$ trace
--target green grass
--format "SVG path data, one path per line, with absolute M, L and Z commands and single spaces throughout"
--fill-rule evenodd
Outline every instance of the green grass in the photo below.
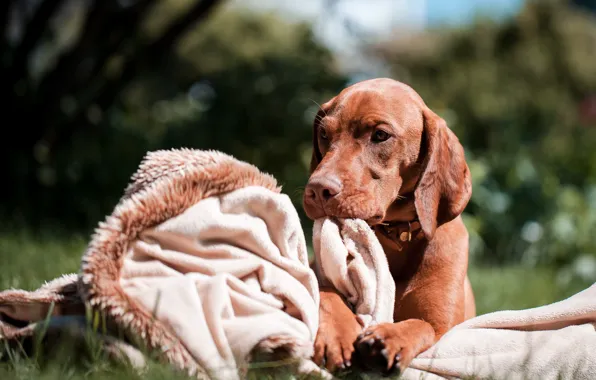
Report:
M 13 233 L 0 235 L 0 261 L 1 265 L 0 284 L 0 290 L 14 287 L 21 289 L 33 290 L 40 286 L 44 281 L 50 280 L 63 274 L 78 272 L 82 255 L 89 237 L 80 235 L 64 236 L 57 237 L 57 233 L 46 232 L 42 234 L 36 234 L 26 231 L 21 231 Z
M 0 290 L 10 288 L 35 289 L 45 281 L 50 280 L 62 274 L 78 271 L 81 256 L 89 237 L 79 235 L 67 236 L 49 233 L 41 234 L 34 234 L 27 232 L 0 235 Z M 557 285 L 555 270 L 547 268 L 495 267 L 485 268 L 473 266 L 470 270 L 470 277 L 475 293 L 478 314 L 507 309 L 519 309 L 539 306 L 563 299 L 587 287 L 587 283 L 574 282 L 565 286 Z M 151 363 L 150 370 L 140 376 L 129 368 L 122 368 L 109 365 L 102 359 L 92 360 L 88 359 L 81 365 L 68 354 L 47 362 L 35 362 L 31 360 L 5 357 L 0 359 L 0 379 L 42 379 L 46 380 L 79 379 L 107 379 L 112 380 L 141 378 L 146 379 L 181 379 L 185 377 L 166 367 Z M 264 377 L 261 371 L 257 377 Z
M 510 266 L 490 268 L 473 267 L 468 270 L 474 293 L 478 315 L 500 310 L 517 310 L 540 306 L 564 299 L 588 287 L 591 283 L 576 280 L 567 285 L 557 284 L 557 271 L 550 268 L 530 268 Z

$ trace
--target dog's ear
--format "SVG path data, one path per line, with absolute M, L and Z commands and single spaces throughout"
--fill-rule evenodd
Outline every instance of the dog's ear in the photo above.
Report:
M 312 133 L 312 155 L 310 165 L 310 173 L 312 174 L 316 169 L 319 164 L 322 160 L 322 155 L 318 145 L 318 139 L 319 129 L 322 120 L 326 115 L 327 110 L 334 100 L 335 97 L 330 100 L 319 107 L 319 109 L 316 114 L 313 122 Z
M 425 107 L 423 114 L 424 125 L 421 146 L 421 155 L 425 155 L 422 168 L 422 173 L 415 191 L 415 206 L 422 229 L 428 239 L 433 237 L 437 227 L 452 220 L 462 213 L 469 201 L 472 193 L 471 175 L 465 159 L 464 149 L 456 136 L 447 126 L 444 120 L 429 109 Z

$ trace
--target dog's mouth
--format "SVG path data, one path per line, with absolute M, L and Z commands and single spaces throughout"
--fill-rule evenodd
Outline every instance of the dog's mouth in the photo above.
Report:
M 371 228 L 384 222 L 384 214 L 375 214 L 372 216 L 360 215 L 351 213 L 333 212 L 327 209 L 321 208 L 317 208 L 305 207 L 305 210 L 308 217 L 313 220 L 325 217 L 329 218 L 338 219 L 359 219 L 365 221 Z
M 338 219 L 359 219 L 364 221 L 371 227 L 382 223 L 385 217 L 385 214 L 381 206 L 367 200 L 371 195 L 367 194 L 355 194 L 344 199 L 332 199 L 325 204 L 321 204 L 306 197 L 303 198 L 303 208 L 310 220 L 315 220 L 324 217 Z M 354 204 L 359 204 L 361 207 L 354 207 Z
M 368 225 L 372 228 L 383 223 L 384 219 L 384 216 L 380 214 L 375 215 L 371 217 L 362 217 L 351 215 L 341 215 L 325 214 L 324 216 L 329 218 L 338 219 L 336 220 L 347 219 L 357 219 L 365 221 Z

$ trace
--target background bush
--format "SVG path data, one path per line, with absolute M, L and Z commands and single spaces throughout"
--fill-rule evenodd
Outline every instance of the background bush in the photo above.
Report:
M 319 104 L 355 79 L 386 74 L 372 70 L 367 73 L 344 71 L 337 57 L 314 37 L 312 25 L 292 23 L 273 14 L 254 13 L 221 1 L 164 0 L 94 1 L 21 0 L 3 2 L 0 17 L 10 21 L 1 45 L 5 99 L 3 152 L 5 194 L 0 212 L 5 226 L 87 233 L 113 208 L 134 169 L 148 150 L 182 147 L 222 150 L 275 175 L 301 211 L 301 188 L 306 184 L 312 119 Z M 562 1 L 528 1 L 519 15 L 500 23 L 481 18 L 471 26 L 437 28 L 409 36 L 389 36 L 381 44 L 364 44 L 361 53 L 388 69 L 391 77 L 412 85 L 435 111 L 445 118 L 465 146 L 474 181 L 473 197 L 464 217 L 471 234 L 472 260 L 477 264 L 549 265 L 566 273 L 596 279 L 596 240 L 592 237 L 596 226 L 596 64 L 596 16 L 584 8 Z M 311 223 L 302 214 L 307 232 Z

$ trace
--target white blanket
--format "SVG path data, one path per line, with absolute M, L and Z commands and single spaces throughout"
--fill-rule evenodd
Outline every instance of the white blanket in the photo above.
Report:
M 476 378 L 485 379 L 539 379 L 543 380 L 558 379 L 596 379 L 596 283 L 587 289 L 567 299 L 551 304 L 526 310 L 508 311 L 500 311 L 476 317 L 456 326 L 431 348 L 414 359 L 409 369 L 404 372 L 403 379 L 413 379 Z
M 140 238 L 132 243 L 125 257 L 120 282 L 125 293 L 148 310 L 153 310 L 156 318 L 169 326 L 194 358 L 210 373 L 220 377 L 235 378 L 237 369 L 248 365 L 247 361 L 253 348 L 263 340 L 274 336 L 292 338 L 296 349 L 300 348 L 302 357 L 310 357 L 318 325 L 318 289 L 315 277 L 309 267 L 305 242 L 301 231 L 298 217 L 288 197 L 261 187 L 245 187 L 226 194 L 202 200 L 179 215 L 141 233 Z M 294 317 L 284 311 L 290 307 L 298 314 Z
M 344 296 L 351 305 L 366 327 L 373 324 L 388 322 L 393 322 L 395 287 L 384 251 L 373 231 L 363 220 L 350 219 L 344 220 L 335 220 L 327 218 L 315 220 L 313 234 L 313 242 L 317 275 L 321 284 L 325 286 L 332 286 Z

